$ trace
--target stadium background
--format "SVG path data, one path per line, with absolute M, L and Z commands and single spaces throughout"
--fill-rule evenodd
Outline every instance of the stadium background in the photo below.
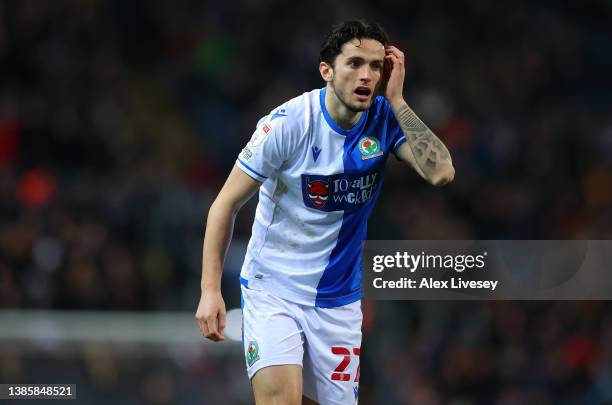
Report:
M 609 75 L 612 70 L 612 3 L 606 0 L 515 2 L 468 1 L 376 2 L 184 1 L 0 0 L 0 383 L 76 383 L 80 402 L 248 404 L 251 399 L 239 343 L 205 343 L 192 319 L 198 301 L 202 236 L 207 210 L 259 117 L 285 100 L 322 85 L 317 69 L 319 43 L 332 23 L 355 15 L 380 21 L 406 57 L 405 98 L 451 149 L 457 173 L 455 183 L 443 189 L 433 188 L 390 158 L 384 190 L 370 222 L 369 239 L 612 239 L 612 113 Z M 362 404 L 612 404 L 612 306 L 607 302 L 367 302 L 365 306 L 361 399 Z M 239 215 L 222 282 L 228 308 L 239 307 L 238 273 L 251 228 L 254 200 Z

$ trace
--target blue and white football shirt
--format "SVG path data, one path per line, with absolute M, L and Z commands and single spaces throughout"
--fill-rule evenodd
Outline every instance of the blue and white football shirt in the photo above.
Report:
M 362 244 L 366 236 L 367 220 L 380 192 L 386 160 L 390 152 L 394 152 L 406 140 L 388 102 L 382 97 L 377 97 L 368 110 L 363 112 L 357 124 L 350 130 L 341 129 L 333 120 L 325 108 L 325 88 L 305 93 L 287 102 L 260 120 L 252 137 L 237 159 L 236 164 L 251 177 L 262 182 L 252 233 L 241 273 L 241 282 L 251 288 L 265 290 L 279 297 L 302 304 L 323 307 L 341 306 L 362 299 Z

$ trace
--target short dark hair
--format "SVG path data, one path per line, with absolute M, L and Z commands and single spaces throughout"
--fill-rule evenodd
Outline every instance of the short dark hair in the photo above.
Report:
M 333 66 L 337 55 L 341 53 L 342 46 L 353 39 L 374 39 L 386 45 L 388 41 L 387 35 L 380 25 L 374 22 L 362 20 L 349 20 L 334 25 L 326 37 L 321 46 L 320 53 L 320 61 L 325 62 Z

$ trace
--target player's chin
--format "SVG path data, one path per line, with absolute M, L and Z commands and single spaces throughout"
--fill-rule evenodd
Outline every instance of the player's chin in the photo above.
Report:
M 371 105 L 373 100 L 372 95 L 369 95 L 365 97 L 363 96 L 356 95 L 356 96 L 351 106 L 353 110 L 359 112 L 367 110 Z

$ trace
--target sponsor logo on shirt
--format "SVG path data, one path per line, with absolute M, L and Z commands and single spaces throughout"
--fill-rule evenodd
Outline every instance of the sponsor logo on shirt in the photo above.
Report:
M 361 156 L 363 160 L 374 158 L 383 155 L 383 151 L 380 148 L 380 144 L 378 140 L 374 137 L 369 136 L 365 136 L 359 140 L 358 146 Z
M 255 148 L 261 144 L 262 144 L 264 140 L 267 136 L 273 129 L 270 120 L 264 123 L 261 127 L 256 129 L 247 145 L 251 147 L 251 148 Z
M 307 194 L 310 201 L 316 208 L 322 208 L 327 202 L 329 198 L 329 183 L 324 180 L 314 180 L 308 182 L 307 189 Z
M 251 139 L 246 146 L 250 146 L 251 148 L 255 148 L 260 145 L 271 130 L 270 126 L 266 123 L 267 124 L 264 124 L 262 128 L 258 128 L 253 134 Z
M 321 152 L 321 150 L 318 146 L 314 145 L 316 146 L 312 146 L 312 150 L 314 162 L 316 162 Z
M 308 207 L 327 212 L 349 210 L 358 208 L 368 202 L 375 193 L 380 182 L 381 174 L 377 171 L 370 171 L 372 172 L 349 174 L 339 174 L 328 176 L 305 174 L 301 175 L 302 181 L 302 191 L 304 204 Z

